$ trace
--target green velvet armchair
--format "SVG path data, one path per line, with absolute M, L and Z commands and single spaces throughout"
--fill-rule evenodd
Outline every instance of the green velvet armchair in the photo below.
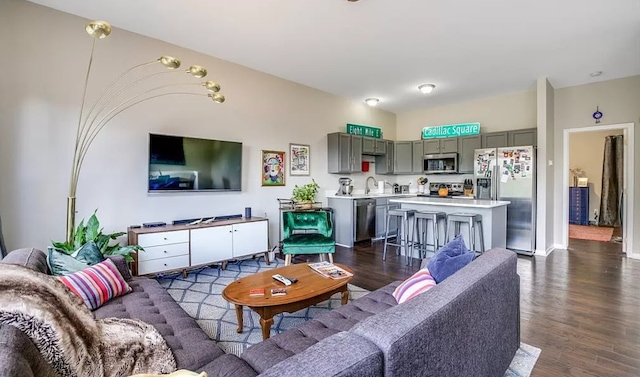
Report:
M 285 265 L 291 265 L 292 255 L 301 254 L 327 254 L 331 263 L 333 263 L 333 253 L 335 253 L 335 242 L 333 238 L 332 212 L 321 210 L 317 211 L 300 212 L 290 211 L 282 212 L 282 251 L 285 256 Z

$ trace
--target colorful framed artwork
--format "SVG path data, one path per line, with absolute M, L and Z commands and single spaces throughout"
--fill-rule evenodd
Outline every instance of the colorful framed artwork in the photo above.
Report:
M 310 145 L 296 144 L 292 143 L 289 147 L 289 174 L 292 176 L 306 176 L 310 175 Z
M 261 186 L 285 186 L 285 152 L 283 151 L 262 150 L 262 171 Z

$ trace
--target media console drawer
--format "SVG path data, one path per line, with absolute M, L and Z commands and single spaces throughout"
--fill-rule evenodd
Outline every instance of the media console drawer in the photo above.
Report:
M 175 244 L 145 247 L 143 251 L 138 252 L 138 261 L 145 261 L 164 258 L 190 254 L 189 253 L 189 243 L 179 243 Z
M 138 274 L 143 275 L 155 273 L 164 271 L 180 269 L 189 267 L 189 255 L 183 255 L 179 256 L 145 261 L 138 262 Z
M 138 235 L 138 244 L 144 248 L 152 246 L 164 245 L 176 243 L 189 243 L 189 230 L 181 230 L 179 231 L 172 231 L 142 234 Z

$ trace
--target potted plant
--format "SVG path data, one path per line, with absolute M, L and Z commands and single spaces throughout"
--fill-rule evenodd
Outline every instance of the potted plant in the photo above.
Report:
M 428 182 L 428 179 L 425 177 L 419 177 L 417 180 L 418 188 L 418 192 L 420 193 L 424 193 L 425 191 L 425 187 Z
M 311 208 L 313 203 L 315 202 L 315 197 L 318 191 L 319 185 L 312 178 L 312 183 L 309 183 L 302 186 L 295 185 L 292 194 L 291 200 L 293 201 L 296 208 L 305 209 Z
M 99 251 L 103 256 L 112 255 L 123 255 L 128 262 L 134 261 L 130 254 L 144 249 L 140 245 L 133 245 L 123 246 L 118 243 L 110 245 L 111 241 L 116 239 L 121 236 L 127 234 L 124 232 L 119 232 L 108 234 L 103 234 L 103 229 L 100 228 L 100 224 L 95 212 L 84 225 L 84 218 L 79 224 L 70 242 L 52 242 L 52 245 L 55 250 L 71 255 L 75 258 L 77 254 L 96 253 Z

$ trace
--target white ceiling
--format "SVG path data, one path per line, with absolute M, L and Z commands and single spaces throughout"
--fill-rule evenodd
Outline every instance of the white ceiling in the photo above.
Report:
M 179 0 L 30 0 L 36 3 L 90 19 L 105 19 L 114 26 L 188 48 L 331 93 L 360 101 L 370 97 L 381 98 L 379 107 L 396 113 L 421 108 L 438 106 L 486 96 L 504 94 L 534 88 L 537 77 L 548 77 L 556 88 L 640 74 L 640 0 L 362 0 L 354 3 L 343 0 Z M 416 87 L 423 83 L 434 83 L 437 87 L 431 95 L 423 95 Z M 595 78 L 588 76 L 592 71 L 603 71 L 602 76 Z

